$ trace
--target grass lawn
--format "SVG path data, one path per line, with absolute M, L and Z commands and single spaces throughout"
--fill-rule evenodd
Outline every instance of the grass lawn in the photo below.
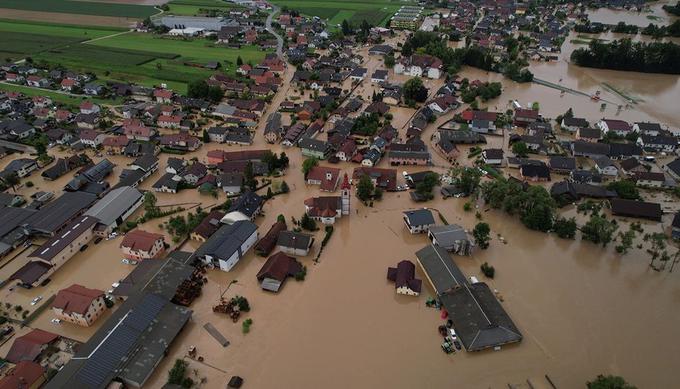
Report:
M 229 3 L 219 0 L 174 0 L 166 4 L 169 6 L 169 11 L 166 13 L 178 15 L 197 15 L 201 14 L 200 9 L 206 9 L 224 11 L 241 8 L 240 6 L 233 3 Z
M 71 0 L 0 0 L 0 8 L 5 8 L 31 11 L 64 13 L 84 15 L 89 15 L 119 17 L 144 18 L 152 15 L 158 13 L 158 10 L 151 6 L 117 3 L 111 3 Z
M 28 96 L 46 96 L 50 98 L 55 102 L 75 107 L 79 106 L 84 100 L 92 101 L 98 104 L 105 104 L 114 105 L 122 103 L 118 100 L 105 99 L 86 97 L 76 97 L 54 92 L 34 88 L 26 86 L 18 85 L 0 84 L 0 91 L 15 92 L 20 92 Z
M 97 38 L 117 33 L 122 31 L 126 31 L 127 29 L 111 27 L 82 26 L 63 24 L 52 24 L 41 22 L 37 22 L 18 20 L 14 20 L 0 19 L 0 32 L 6 32 L 40 34 L 63 37 L 79 38 L 85 40 Z
M 403 5 L 415 4 L 403 1 L 379 0 L 373 0 L 369 1 L 361 0 L 343 0 L 333 1 L 311 0 L 272 0 L 272 2 L 282 7 L 287 7 L 298 11 L 305 15 L 316 16 L 329 20 L 329 25 L 336 25 L 341 23 L 343 19 L 347 19 L 351 24 L 358 24 L 365 20 L 373 25 L 382 25 Z

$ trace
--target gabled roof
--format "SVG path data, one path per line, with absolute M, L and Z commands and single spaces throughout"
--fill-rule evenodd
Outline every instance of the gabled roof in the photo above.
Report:
M 431 211 L 427 209 L 419 209 L 415 210 L 411 210 L 403 212 L 403 213 L 408 220 L 411 226 L 420 226 L 431 225 L 435 224 L 434 218 Z
M 104 296 L 104 292 L 100 290 L 87 288 L 77 284 L 73 284 L 67 288 L 60 290 L 52 303 L 51 307 L 61 309 L 67 313 L 77 313 L 83 315 L 87 313 L 93 302 L 99 298 Z
M 6 359 L 12 363 L 18 363 L 21 361 L 34 361 L 40 355 L 43 346 L 45 346 L 53 342 L 59 338 L 59 335 L 39 329 L 33 329 L 32 331 L 22 336 L 16 338 L 9 351 L 6 357 Z
M 136 229 L 125 234 L 123 241 L 121 243 L 120 247 L 125 247 L 135 251 L 150 251 L 155 244 L 158 240 L 164 240 L 164 236 L 160 234 L 156 234 L 138 229 Z

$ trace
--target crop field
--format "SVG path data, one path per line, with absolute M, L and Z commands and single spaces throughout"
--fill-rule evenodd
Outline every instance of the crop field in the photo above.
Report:
M 297 10 L 303 14 L 327 19 L 330 26 L 335 26 L 340 24 L 345 19 L 351 23 L 357 25 L 364 20 L 373 25 L 383 25 L 401 6 L 411 4 L 403 1 L 377 0 L 344 0 L 332 1 L 310 0 L 273 0 L 272 2 L 282 7 L 286 7 Z
M 68 25 L 46 24 L 31 22 L 0 20 L 0 35 L 9 39 L 0 39 L 0 59 L 10 58 L 16 60 L 29 56 L 36 62 L 43 62 L 53 66 L 60 65 L 75 71 L 96 73 L 101 80 L 113 80 L 134 82 L 142 85 L 151 86 L 164 83 L 180 92 L 186 91 L 187 85 L 194 80 L 208 78 L 214 71 L 185 65 L 189 63 L 203 64 L 214 61 L 222 63 L 222 71 L 233 74 L 236 68 L 235 64 L 239 55 L 246 62 L 258 63 L 267 53 L 254 46 L 245 46 L 240 49 L 233 49 L 222 47 L 204 39 L 186 39 L 154 36 L 150 34 L 125 32 L 115 28 L 93 28 Z
M 21 57 L 27 55 L 33 55 L 45 51 L 61 47 L 78 43 L 84 41 L 117 33 L 121 31 L 113 28 L 86 28 L 74 26 L 41 24 L 28 22 L 6 21 L 0 20 L 0 34 L 3 39 L 0 39 L 0 57 L 7 58 Z
M 153 6 L 130 4 L 82 1 L 76 0 L 0 0 L 0 8 L 4 8 L 29 11 L 63 13 L 83 15 L 88 15 L 135 18 L 144 18 L 159 12 Z
M 199 15 L 202 9 L 213 9 L 221 11 L 226 11 L 232 9 L 242 8 L 234 3 L 228 3 L 221 0 L 173 0 L 167 4 L 169 8 L 168 14 L 183 15 Z
M 0 84 L 0 91 L 15 92 L 20 92 L 27 96 L 45 96 L 50 98 L 55 102 L 62 103 L 71 106 L 76 107 L 81 104 L 83 100 L 88 100 L 98 104 L 110 104 L 115 105 L 121 103 L 121 99 L 106 99 L 94 97 L 76 97 L 54 91 L 49 91 L 21 85 L 4 84 Z

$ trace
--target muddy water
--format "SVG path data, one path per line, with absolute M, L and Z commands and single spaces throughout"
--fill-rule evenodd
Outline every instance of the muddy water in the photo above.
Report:
M 657 2 L 648 3 L 649 11 L 638 12 L 623 10 L 617 10 L 602 8 L 595 10 L 588 10 L 589 18 L 592 22 L 599 22 L 607 24 L 616 24 L 621 21 L 630 24 L 641 26 L 646 26 L 651 23 L 667 25 L 678 19 L 677 17 L 665 12 L 662 8 L 664 4 L 675 4 L 675 1 L 659 1 Z
M 489 250 L 475 252 L 472 257 L 455 259 L 465 273 L 483 279 L 478 266 L 487 261 L 497 269 L 495 280 L 485 280 L 505 298 L 503 304 L 525 337 L 523 342 L 496 352 L 442 354 L 436 328 L 441 322 L 438 311 L 426 308 L 424 302 L 434 291 L 425 283 L 421 297 L 396 296 L 393 285 L 385 279 L 386 269 L 403 259 L 415 260 L 414 253 L 428 242 L 424 236 L 411 236 L 404 228 L 400 212 L 419 206 L 411 202 L 406 193 L 386 193 L 383 200 L 370 209 L 352 200 L 352 214 L 340 221 L 318 264 L 313 261 L 323 234 L 318 232 L 314 254 L 299 260 L 309 268 L 305 282 L 289 280 L 277 296 L 260 290 L 255 277 L 265 260 L 250 253 L 230 272 L 210 271 L 204 293 L 192 306 L 194 316 L 146 386 L 161 388 L 174 359 L 183 357 L 190 345 L 195 345 L 204 362 L 190 361 L 192 378 L 208 380 L 204 387 L 222 387 L 233 373 L 243 376 L 253 388 L 287 387 L 306 388 L 355 386 L 360 387 L 433 387 L 497 388 L 530 380 L 535 387 L 546 387 L 545 373 L 561 388 L 582 387 L 585 381 L 600 373 L 621 374 L 639 387 L 672 387 L 678 378 L 673 369 L 680 342 L 676 326 L 680 316 L 676 307 L 680 300 L 678 273 L 651 273 L 646 254 L 636 249 L 624 257 L 588 243 L 558 240 L 544 234 L 528 231 L 510 216 L 480 208 L 484 220 L 491 224 L 493 240 Z M 57 290 L 75 281 L 104 290 L 132 269 L 120 263 L 119 241 L 104 242 L 77 255 L 54 276 L 49 288 Z M 566 94 L 535 84 L 518 85 L 478 70 L 464 68 L 463 77 L 503 81 L 505 89 L 501 97 L 487 104 L 491 109 L 505 110 L 509 98 L 525 103 L 539 101 L 543 115 L 555 117 L 572 105 L 576 114 L 594 120 L 602 116 L 598 105 L 583 97 Z M 321 194 L 316 187 L 306 187 L 300 172 L 302 159 L 297 149 L 285 149 L 292 162 L 285 179 L 293 191 L 265 203 L 264 215 L 256 221 L 263 235 L 279 214 L 297 218 L 303 214 L 303 199 Z M 584 70 L 560 62 L 531 66 L 538 77 L 595 92 L 619 73 Z M 244 316 L 254 319 L 250 335 L 242 335 L 240 326 L 210 310 L 221 296 L 246 295 L 254 309 Z M 458 223 L 471 230 L 476 222 L 473 213 L 462 212 L 463 201 L 437 198 L 426 206 L 439 209 L 450 223 Z M 157 194 L 159 205 L 200 202 L 204 207 L 224 201 L 223 193 L 217 200 L 188 189 L 177 194 Z M 54 330 L 46 312 L 34 324 L 79 339 L 86 339 L 93 329 L 84 330 L 64 324 Z M 664 120 L 657 111 L 643 111 L 639 106 L 620 114 L 628 120 Z M 59 190 L 69 179 L 45 182 L 34 173 L 35 187 L 17 189 L 26 196 L 39 188 Z M 210 322 L 232 342 L 223 349 L 202 327 Z M 208 149 L 236 150 L 239 146 L 208 145 L 186 157 L 204 161 Z M 393 108 L 395 127 L 404 126 L 413 110 Z M 122 157 L 109 157 L 118 165 L 110 181 L 131 161 Z M 252 148 L 283 149 L 265 144 L 261 136 L 262 124 Z M 426 130 L 422 139 L 428 139 L 436 126 L 451 118 L 450 113 Z M 163 173 L 159 171 L 140 186 L 147 190 Z M 141 226 L 146 230 L 159 231 L 159 219 Z M 507 145 L 502 137 L 489 137 L 491 146 Z M 366 66 L 371 70 L 379 66 L 379 59 L 371 58 Z M 362 94 L 369 97 L 374 87 L 363 85 Z M 188 241 L 181 249 L 193 251 L 197 244 Z M 638 94 L 647 83 L 631 84 Z M 659 231 L 661 225 L 645 225 L 649 231 Z M 276 107 L 285 96 L 279 93 L 272 105 Z M 665 96 L 653 102 L 670 106 Z M 355 165 L 339 164 L 349 174 Z M 434 152 L 435 165 L 445 164 Z M 169 155 L 161 155 L 162 169 Z M 501 243 L 496 234 L 503 236 L 508 243 Z

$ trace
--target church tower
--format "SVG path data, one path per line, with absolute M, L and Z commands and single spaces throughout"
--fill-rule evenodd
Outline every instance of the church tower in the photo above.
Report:
M 342 211 L 342 215 L 350 215 L 350 200 L 351 186 L 349 182 L 347 173 L 345 173 L 341 187 Z

